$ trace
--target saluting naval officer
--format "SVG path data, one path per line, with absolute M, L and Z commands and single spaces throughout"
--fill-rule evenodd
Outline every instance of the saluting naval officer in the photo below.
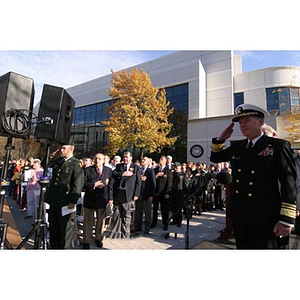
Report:
M 263 134 L 262 127 L 268 112 L 261 108 L 250 104 L 241 104 L 235 110 L 236 115 L 229 126 L 222 132 L 218 138 L 213 138 L 212 142 L 211 161 L 216 162 L 230 161 L 232 169 L 232 180 L 230 190 L 230 205 L 233 222 L 233 227 L 237 249 L 277 249 L 276 236 L 284 237 L 290 234 L 295 222 L 296 212 L 296 191 L 295 184 L 296 174 L 292 150 L 288 141 L 269 137 Z M 231 142 L 229 147 L 224 147 L 225 142 L 232 134 L 235 122 L 239 123 L 240 129 L 246 139 Z
M 70 248 L 72 237 L 71 218 L 71 213 L 62 216 L 62 207 L 66 206 L 70 209 L 74 208 L 80 196 L 83 187 L 84 181 L 83 171 L 80 165 L 80 161 L 73 156 L 74 146 L 72 145 L 63 145 L 62 147 L 54 152 L 50 156 L 49 167 L 53 169 L 52 177 L 45 195 L 45 202 L 49 204 L 50 206 L 48 213 L 50 240 L 50 247 L 53 249 L 66 249 Z

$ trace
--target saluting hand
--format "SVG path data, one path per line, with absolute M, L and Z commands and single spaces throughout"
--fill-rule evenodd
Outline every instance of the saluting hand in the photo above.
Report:
M 220 135 L 218 138 L 220 140 L 225 140 L 231 137 L 231 136 L 233 132 L 234 122 L 232 122 Z

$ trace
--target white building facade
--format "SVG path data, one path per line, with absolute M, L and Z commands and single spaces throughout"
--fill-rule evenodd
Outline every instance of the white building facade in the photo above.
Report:
M 218 135 L 231 121 L 235 106 L 242 103 L 251 103 L 262 107 L 270 111 L 270 116 L 267 120 L 268 124 L 276 129 L 276 114 L 282 106 L 280 100 L 290 96 L 289 105 L 299 106 L 298 88 L 300 87 L 300 67 L 280 67 L 264 69 L 246 73 L 242 73 L 241 56 L 234 56 L 232 51 L 179 51 L 127 69 L 136 68 L 145 70 L 150 77 L 154 86 L 165 88 L 171 104 L 186 116 L 186 136 L 184 142 L 186 146 L 186 155 L 183 159 L 175 156 L 175 161 L 189 161 L 209 163 L 211 138 Z M 107 143 L 101 124 L 100 114 L 104 118 L 103 110 L 105 105 L 111 101 L 107 92 L 110 86 L 111 74 L 69 88 L 68 91 L 76 102 L 75 115 L 73 127 L 73 137 L 77 149 L 81 149 L 83 153 L 101 151 L 98 146 Z M 231 139 L 243 138 L 237 126 Z

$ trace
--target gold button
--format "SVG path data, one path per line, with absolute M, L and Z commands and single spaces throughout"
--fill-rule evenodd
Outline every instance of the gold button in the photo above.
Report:
M 255 174 L 255 171 L 253 170 L 252 169 L 251 174 Z
M 239 183 L 240 182 L 239 179 L 236 179 L 236 183 Z
M 249 182 L 249 185 L 252 186 L 253 184 L 253 182 Z
M 241 169 L 236 170 L 240 173 L 241 171 Z
M 248 197 L 252 197 L 252 194 L 250 193 L 248 193 Z

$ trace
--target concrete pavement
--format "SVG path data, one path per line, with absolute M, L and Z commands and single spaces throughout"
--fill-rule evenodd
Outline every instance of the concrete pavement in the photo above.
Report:
M 103 248 L 99 249 L 93 244 L 90 245 L 92 250 L 170 250 L 175 249 L 212 250 L 230 250 L 235 249 L 234 239 L 230 239 L 225 243 L 219 239 L 220 231 L 224 229 L 226 220 L 225 215 L 225 211 L 215 210 L 214 211 L 206 212 L 199 216 L 193 216 L 190 221 L 188 235 L 189 238 L 187 242 L 187 220 L 183 219 L 182 227 L 179 228 L 175 225 L 170 225 L 168 231 L 163 231 L 160 215 L 157 227 L 151 229 L 149 234 L 146 235 L 141 232 L 134 234 L 132 238 L 128 239 L 114 239 L 104 238 L 103 243 Z M 20 211 L 18 205 L 11 197 L 7 197 L 4 209 L 4 221 L 9 223 L 7 239 L 15 249 L 31 230 L 34 222 L 33 218 L 25 219 L 26 211 Z M 289 246 L 291 250 L 300 249 L 300 236 L 291 234 L 290 239 L 290 244 Z M 35 237 L 34 233 L 22 249 L 32 249 Z M 75 238 L 73 250 L 83 249 L 81 245 L 77 245 Z M 170 238 L 165 238 L 168 232 Z
M 150 229 L 150 233 L 146 235 L 142 232 L 134 234 L 132 238 L 128 239 L 114 239 L 104 238 L 103 243 L 103 249 L 112 250 L 155 250 L 178 249 L 235 249 L 234 240 L 227 244 L 216 242 L 221 230 L 225 228 L 225 212 L 220 210 L 217 210 L 209 212 L 205 212 L 200 216 L 193 216 L 190 221 L 188 235 L 187 234 L 187 222 L 185 218 L 180 228 L 175 225 L 170 225 L 168 231 L 163 231 L 160 217 L 156 228 Z M 34 221 L 32 218 L 25 219 L 26 211 L 20 211 L 18 204 L 10 197 L 6 198 L 7 207 L 10 211 L 12 217 L 14 221 L 15 225 L 19 232 L 21 239 L 24 239 L 32 229 L 32 225 Z M 33 234 L 24 246 L 25 249 L 32 249 L 35 235 Z M 81 249 L 81 245 L 78 246 L 75 239 L 74 244 L 74 249 Z M 95 245 L 91 244 L 91 249 L 100 250 Z M 8 235 L 7 239 L 10 240 L 12 236 Z M 169 233 L 169 238 L 166 238 L 166 233 Z

